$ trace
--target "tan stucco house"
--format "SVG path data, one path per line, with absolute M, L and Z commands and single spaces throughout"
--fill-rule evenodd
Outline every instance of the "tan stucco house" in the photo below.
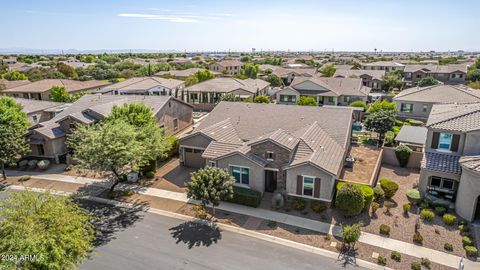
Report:
M 223 61 L 213 62 L 210 64 L 208 69 L 211 71 L 216 72 L 223 74 L 234 75 L 239 73 L 243 64 L 241 61 L 235 60 L 221 60 Z
M 381 78 L 387 73 L 383 70 L 366 70 L 346 69 L 337 69 L 333 77 L 338 78 L 361 78 L 364 86 L 369 87 L 373 90 L 377 91 L 382 90 L 383 83 Z
M 182 93 L 184 89 L 185 85 L 184 81 L 173 79 L 169 79 L 158 77 L 134 77 L 121 82 L 106 86 L 101 89 L 101 92 L 105 94 L 122 95 L 157 95 L 166 96 L 181 97 Z
M 466 82 L 467 64 L 460 64 L 438 65 L 430 64 L 428 65 L 406 65 L 404 71 L 404 81 L 406 85 L 416 85 L 419 81 L 425 77 L 430 76 L 441 82 L 449 84 L 461 84 Z

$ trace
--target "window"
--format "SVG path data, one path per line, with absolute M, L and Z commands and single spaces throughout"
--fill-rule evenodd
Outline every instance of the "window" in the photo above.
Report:
M 454 185 L 454 180 L 451 179 L 434 176 L 431 176 L 430 181 L 430 185 L 428 186 L 441 189 L 450 190 L 454 190 L 455 183 Z
M 313 196 L 314 182 L 314 178 L 312 177 L 307 176 L 303 176 L 303 195 L 306 196 Z
M 37 148 L 38 155 L 43 156 L 45 155 L 45 153 L 44 149 L 43 144 L 39 144 L 38 143 Z
M 249 168 L 237 166 L 231 166 L 231 169 L 232 175 L 235 179 L 235 182 L 239 184 L 243 184 L 248 185 L 249 183 Z
M 416 77 L 417 78 L 421 78 L 421 74 L 417 74 Z
M 334 101 L 334 97 L 328 97 L 328 101 L 329 103 L 333 103 Z
M 431 181 L 430 185 L 436 187 L 440 187 L 441 185 L 441 179 L 442 178 L 433 176 L 431 177 Z
M 38 118 L 37 115 L 32 115 L 32 121 L 33 123 L 37 123 L 38 122 Z
M 412 73 L 408 72 L 406 73 L 405 74 L 407 79 L 411 79 L 412 77 Z
M 272 161 L 274 160 L 274 153 L 269 151 L 267 151 L 266 154 L 266 159 Z
M 71 122 L 73 123 L 69 123 L 69 127 L 70 129 L 74 129 L 75 127 L 75 122 Z
M 292 102 L 292 103 L 296 102 L 296 96 L 294 95 L 280 95 L 280 101 L 283 102 Z
M 178 129 L 178 119 L 173 119 L 173 129 L 176 130 Z
M 403 103 L 401 105 L 401 112 L 409 112 L 409 113 L 413 111 L 413 104 Z
M 428 108 L 428 105 L 424 104 L 423 105 L 422 110 L 423 112 L 427 112 Z
M 441 149 L 450 150 L 452 142 L 453 135 L 449 133 L 440 133 L 439 137 L 439 141 L 438 148 Z
M 216 161 L 209 161 L 208 164 L 208 166 L 212 167 L 216 167 Z

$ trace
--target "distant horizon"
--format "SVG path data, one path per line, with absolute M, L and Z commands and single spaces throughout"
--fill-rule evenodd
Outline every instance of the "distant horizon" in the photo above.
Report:
M 480 51 L 480 35 L 476 35 L 480 21 L 477 12 L 480 8 L 480 2 L 472 0 L 450 1 L 446 0 L 404 1 L 390 1 L 378 0 L 360 1 L 356 0 L 328 1 L 298 0 L 294 2 L 283 0 L 247 0 L 240 2 L 213 0 L 202 1 L 194 0 L 161 1 L 147 0 L 107 0 L 101 1 L 87 0 L 67 3 L 59 0 L 35 1 L 31 0 L 17 1 L 0 0 L 2 11 L 0 23 L 4 25 L 0 45 L 1 51 L 22 49 L 35 50 L 65 50 L 92 51 L 141 50 L 194 52 L 219 51 L 251 52 L 253 47 L 258 51 L 308 51 L 374 52 L 428 52 Z

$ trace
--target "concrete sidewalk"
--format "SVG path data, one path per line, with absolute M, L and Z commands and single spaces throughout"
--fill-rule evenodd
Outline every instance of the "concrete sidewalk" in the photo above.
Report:
M 226 202 L 222 202 L 217 208 L 222 210 L 259 218 L 266 219 L 289 225 L 336 236 L 341 238 L 341 227 L 333 224 L 318 221 L 260 208 L 254 208 Z M 418 258 L 427 257 L 433 262 L 454 268 L 458 268 L 461 257 L 421 246 L 370 233 L 362 232 L 359 242 L 395 251 Z M 129 184 L 122 183 L 117 186 L 116 190 L 121 190 L 134 189 L 140 194 L 184 202 L 189 203 L 199 203 L 188 199 L 185 193 L 181 193 Z M 88 178 L 53 174 L 45 174 L 43 175 L 32 175 L 31 178 L 39 178 L 49 180 L 106 187 L 110 187 L 111 183 L 105 180 L 92 179 Z M 480 263 L 464 260 L 465 265 L 465 269 L 480 269 Z M 13 170 L 8 175 L 13 175 Z

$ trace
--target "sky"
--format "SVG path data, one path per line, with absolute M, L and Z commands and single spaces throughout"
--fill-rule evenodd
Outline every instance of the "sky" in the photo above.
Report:
M 380 51 L 445 51 L 468 50 L 480 51 L 480 1 L 452 0 L 343 0 L 331 1 L 316 0 L 239 0 L 235 1 L 203 0 L 88 0 L 76 1 L 24 0 L 18 1 L 0 0 L 0 21 L 1 29 L 0 48 L 67 49 L 89 50 L 108 49 L 144 49 L 190 51 L 250 51 L 254 48 L 258 51 L 279 50 L 288 51 L 372 51 L 376 48 Z

